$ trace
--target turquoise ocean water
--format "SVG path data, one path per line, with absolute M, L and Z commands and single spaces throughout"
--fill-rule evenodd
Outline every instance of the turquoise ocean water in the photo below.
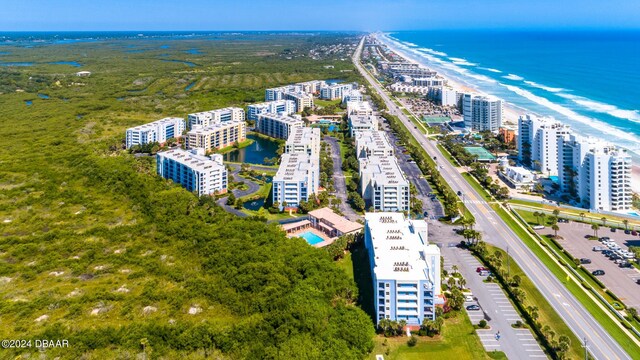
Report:
M 630 150 L 635 159 L 634 163 L 639 164 L 640 148 L 640 31 L 421 31 L 417 32 L 396 32 L 386 34 L 398 47 L 412 58 L 454 79 L 484 92 L 499 96 L 520 111 L 552 116 L 570 125 L 579 134 L 601 137 Z

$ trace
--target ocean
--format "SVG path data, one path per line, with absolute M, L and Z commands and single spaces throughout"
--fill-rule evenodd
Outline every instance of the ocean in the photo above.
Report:
M 578 134 L 603 138 L 631 151 L 637 165 L 640 153 L 640 31 L 419 31 L 409 32 L 394 32 L 386 35 L 413 58 L 448 77 L 484 92 L 498 96 L 519 110 L 545 116 L 552 116 L 570 125 Z

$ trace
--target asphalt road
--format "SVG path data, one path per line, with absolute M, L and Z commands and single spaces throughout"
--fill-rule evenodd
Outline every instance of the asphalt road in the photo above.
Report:
M 342 160 L 340 154 L 340 145 L 336 139 L 332 137 L 326 136 L 322 140 L 330 144 L 333 156 L 332 155 L 333 163 L 333 183 L 337 198 L 341 200 L 339 207 L 345 217 L 352 221 L 354 221 L 363 218 L 355 212 L 348 203 L 347 196 L 346 180 L 342 168 Z
M 451 186 L 454 191 L 460 191 L 465 194 L 465 203 L 476 219 L 476 229 L 483 233 L 483 240 L 504 249 L 509 248 L 510 254 L 547 300 L 576 335 L 580 339 L 587 339 L 589 346 L 589 350 L 595 359 L 627 359 L 631 358 L 609 334 L 591 315 L 588 311 L 544 265 L 514 233 L 472 187 L 462 177 L 456 168 L 447 162 L 436 146 L 417 129 L 410 120 L 391 100 L 382 88 L 364 69 L 359 61 L 364 41 L 364 37 L 353 57 L 354 63 L 359 70 L 383 99 L 391 112 L 399 117 L 419 143 L 427 152 L 431 156 L 437 156 L 443 178 Z

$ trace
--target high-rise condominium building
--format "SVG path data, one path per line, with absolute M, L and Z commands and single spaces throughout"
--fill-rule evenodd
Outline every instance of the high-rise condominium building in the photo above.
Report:
M 227 191 L 227 170 L 223 163 L 222 155 L 216 154 L 207 157 L 202 155 L 202 150 L 187 151 L 180 149 L 174 149 L 157 153 L 156 157 L 157 165 L 157 174 L 166 179 L 170 179 L 174 182 L 180 184 L 188 190 L 196 193 L 200 196 L 205 195 L 224 193 Z
M 501 99 L 491 96 L 467 93 L 463 95 L 463 101 L 462 99 L 464 122 L 466 128 L 476 131 L 488 131 L 497 132 L 502 123 L 503 111 L 503 103 Z
M 245 121 L 245 113 L 243 108 L 228 107 L 220 109 L 190 114 L 188 114 L 188 118 L 189 128 L 193 128 L 193 126 L 198 125 L 205 127 L 222 122 L 233 121 Z
M 255 127 L 258 132 L 269 136 L 287 140 L 294 128 L 303 127 L 304 123 L 299 116 L 291 116 L 272 114 L 260 114 Z
M 408 325 L 421 325 L 424 319 L 435 320 L 435 306 L 441 302 L 440 250 L 437 246 L 428 242 L 428 226 L 425 220 L 407 220 L 402 213 L 377 212 L 365 214 L 365 229 L 364 242 L 367 250 L 372 275 L 376 322 L 385 319 L 396 321 L 405 320 Z
M 296 105 L 294 101 L 290 100 L 277 100 L 275 101 L 270 101 L 262 103 L 252 104 L 248 106 L 248 112 L 247 116 L 248 120 L 256 121 L 259 115 L 269 113 L 283 115 L 288 115 L 296 113 Z
M 166 142 L 169 138 L 178 138 L 182 136 L 182 133 L 185 129 L 185 121 L 181 118 L 165 118 L 153 122 L 127 129 L 126 132 L 126 148 L 128 149 L 136 145 L 142 145 L 155 142 L 162 143 Z

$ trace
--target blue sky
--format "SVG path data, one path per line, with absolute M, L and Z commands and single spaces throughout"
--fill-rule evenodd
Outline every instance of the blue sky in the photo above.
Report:
M 0 5 L 0 31 L 81 30 L 366 30 L 407 30 L 457 28 L 640 28 L 640 0 L 397 0 L 393 1 L 371 0 L 338 0 L 271 0 L 255 1 L 233 0 L 189 0 L 185 1 L 173 0 L 1 0 Z

